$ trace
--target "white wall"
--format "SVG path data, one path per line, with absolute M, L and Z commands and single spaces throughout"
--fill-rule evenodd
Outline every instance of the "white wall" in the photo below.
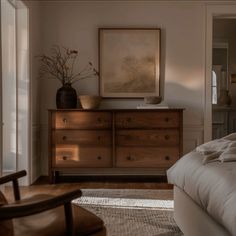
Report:
M 31 92 L 30 96 L 31 96 L 30 106 L 31 112 L 30 116 L 31 124 L 31 135 L 30 133 L 31 141 L 31 153 L 29 154 L 31 159 L 31 181 L 33 182 L 42 174 L 41 165 L 40 137 L 40 95 L 41 97 L 40 90 L 40 80 L 38 80 L 38 69 L 39 63 L 35 57 L 41 54 L 43 45 L 42 46 L 41 19 L 41 10 L 40 3 L 36 1 L 29 1 L 25 0 L 24 2 L 29 9 L 29 29 L 30 33 L 29 38 L 30 60 L 30 86 Z
M 184 151 L 187 152 L 203 141 L 203 125 L 205 66 L 205 4 L 196 2 L 187 3 L 164 3 L 139 1 L 135 2 L 107 2 L 99 2 L 95 1 L 91 2 L 54 2 L 43 2 L 41 12 L 40 19 L 33 18 L 34 22 L 40 20 L 41 38 L 37 39 L 39 44 L 43 46 L 42 51 L 47 53 L 52 45 L 57 44 L 76 49 L 78 49 L 81 60 L 81 66 L 90 61 L 94 62 L 96 68 L 98 63 L 98 38 L 97 36 L 99 27 L 158 27 L 162 29 L 161 58 L 161 62 L 162 80 L 164 80 L 163 92 L 165 101 L 171 106 L 184 107 Z M 56 80 L 40 80 L 41 105 L 40 112 L 35 111 L 37 115 L 40 115 L 41 129 L 41 145 L 42 173 L 47 175 L 47 109 L 56 107 L 55 99 L 56 91 L 60 85 Z M 95 79 L 78 82 L 75 86 L 78 90 L 79 94 L 98 94 L 98 81 Z M 141 100 L 123 100 L 121 101 L 107 100 L 103 104 L 104 107 L 118 106 L 121 107 L 135 107 Z M 38 62 L 35 58 L 32 58 L 33 64 Z M 37 34 L 36 29 L 32 31 Z

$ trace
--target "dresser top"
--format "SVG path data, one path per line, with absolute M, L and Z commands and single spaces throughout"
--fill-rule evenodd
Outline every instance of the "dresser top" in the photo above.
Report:
M 72 109 L 48 109 L 48 111 L 56 111 L 65 112 L 72 111 L 89 112 L 87 111 L 94 112 L 105 111 L 109 112 L 124 111 L 133 111 L 138 112 L 151 111 L 155 112 L 162 111 L 182 111 L 186 109 L 184 108 L 171 107 L 169 108 L 136 108 L 127 109 L 129 108 L 112 109 L 84 109 L 80 108 Z

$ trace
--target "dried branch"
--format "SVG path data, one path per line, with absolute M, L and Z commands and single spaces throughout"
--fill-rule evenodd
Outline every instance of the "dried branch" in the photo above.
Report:
M 78 73 L 74 73 L 74 68 L 76 64 L 78 61 L 78 51 L 76 50 L 70 50 L 69 48 L 61 47 L 61 49 L 58 45 L 54 45 L 51 49 L 51 56 L 44 55 L 44 54 L 38 57 L 41 62 L 41 65 L 39 71 L 40 77 L 45 77 L 50 75 L 49 79 L 50 78 L 58 79 L 63 85 L 67 83 L 71 84 L 76 82 L 79 80 L 92 77 L 96 77 L 98 74 L 97 70 L 93 67 L 92 63 L 90 62 L 79 72 Z

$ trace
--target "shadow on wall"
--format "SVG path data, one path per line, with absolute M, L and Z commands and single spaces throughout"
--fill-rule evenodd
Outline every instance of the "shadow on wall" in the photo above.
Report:
M 166 89 L 165 91 L 166 97 L 165 101 L 171 106 L 184 108 L 183 117 L 183 155 L 195 149 L 199 145 L 203 143 L 204 139 L 204 98 L 203 93 L 199 88 L 195 89 L 193 88 L 189 88 L 186 86 L 181 84 L 170 82 L 166 82 Z

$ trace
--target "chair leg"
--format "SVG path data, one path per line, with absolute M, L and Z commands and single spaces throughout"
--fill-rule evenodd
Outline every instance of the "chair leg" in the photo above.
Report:
M 12 181 L 13 183 L 14 196 L 15 200 L 20 200 L 20 194 L 18 181 L 19 180 L 15 179 Z
M 64 204 L 65 215 L 66 225 L 67 233 L 66 235 L 70 236 L 74 236 L 75 234 L 74 235 L 75 231 L 74 233 L 73 221 L 72 208 L 71 202 L 67 203 Z

